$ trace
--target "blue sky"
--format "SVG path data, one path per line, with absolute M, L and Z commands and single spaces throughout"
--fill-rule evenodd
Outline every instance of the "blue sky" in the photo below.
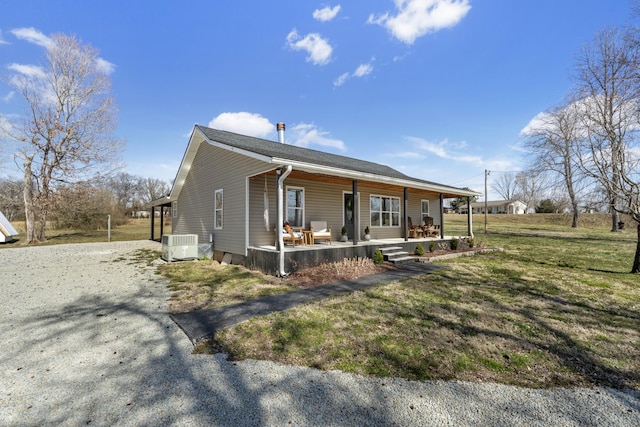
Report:
M 42 41 L 56 32 L 75 36 L 98 49 L 110 74 L 119 111 L 118 136 L 128 142 L 123 157 L 126 172 L 171 181 L 176 174 L 194 123 L 276 140 L 275 123 L 285 121 L 287 143 L 386 164 L 413 177 L 483 191 L 485 169 L 494 171 L 489 182 L 502 171 L 517 171 L 525 167 L 519 147 L 521 130 L 539 113 L 555 105 L 571 90 L 571 71 L 579 48 L 605 26 L 621 26 L 630 22 L 630 6 L 627 0 L 398 0 L 328 2 L 299 0 L 214 2 L 208 1 L 4 1 L 0 9 L 0 75 L 5 76 L 25 65 L 40 65 L 44 56 Z M 12 117 L 24 110 L 21 98 L 0 82 L 0 115 Z M 10 150 L 0 150 L 1 164 L 10 175 L 14 164 Z

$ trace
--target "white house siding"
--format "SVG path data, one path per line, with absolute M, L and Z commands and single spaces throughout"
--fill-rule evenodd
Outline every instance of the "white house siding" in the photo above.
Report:
M 208 242 L 210 233 L 214 234 L 215 250 L 243 255 L 247 252 L 245 247 L 246 235 L 245 221 L 246 203 L 246 177 L 264 170 L 268 165 L 264 162 L 203 143 L 198 150 L 186 179 L 178 200 L 178 215 L 172 232 L 176 234 L 198 234 L 199 242 Z M 214 192 L 219 189 L 223 189 L 223 229 L 214 229 Z

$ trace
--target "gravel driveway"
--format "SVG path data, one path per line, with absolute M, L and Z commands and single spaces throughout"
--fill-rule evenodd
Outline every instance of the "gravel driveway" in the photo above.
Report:
M 380 379 L 255 361 L 227 362 L 223 355 L 192 355 L 191 343 L 166 314 L 168 293 L 162 281 L 153 271 L 127 259 L 138 248 L 160 249 L 156 242 L 142 241 L 116 243 L 0 248 L 0 425 L 8 426 L 57 425 L 181 425 L 197 426 L 220 425 L 360 425 L 495 425 L 640 426 L 640 393 L 624 393 L 605 389 L 533 390 L 499 385 L 456 382 L 412 382 L 396 379 Z

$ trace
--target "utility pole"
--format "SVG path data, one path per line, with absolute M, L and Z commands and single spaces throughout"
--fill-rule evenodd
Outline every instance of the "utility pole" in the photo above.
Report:
M 487 232 L 487 212 L 488 208 L 487 179 L 490 173 L 490 171 L 486 169 L 485 170 L 484 193 L 484 202 L 485 206 L 484 207 L 484 233 L 486 236 Z

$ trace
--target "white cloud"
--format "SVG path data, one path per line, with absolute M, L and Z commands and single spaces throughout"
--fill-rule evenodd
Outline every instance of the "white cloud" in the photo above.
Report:
M 2 32 L 0 29 L 0 45 L 6 44 L 10 44 L 5 40 L 4 40 L 2 36 Z
M 15 132 L 14 122 L 11 120 L 10 116 L 6 115 L 0 114 L 0 138 L 8 137 L 10 133 Z
M 294 50 L 305 50 L 308 54 L 306 60 L 316 65 L 325 65 L 330 62 L 333 49 L 328 42 L 317 33 L 311 33 L 302 38 L 300 36 L 294 28 L 287 36 L 286 40 L 289 47 Z
M 97 69 L 103 73 L 108 75 L 112 74 L 115 70 L 115 66 L 114 64 L 107 61 L 102 58 L 97 58 L 96 61 L 96 65 Z
M 19 28 L 11 30 L 11 31 L 17 38 L 43 47 L 49 49 L 53 47 L 54 43 L 53 39 L 45 35 L 41 32 L 32 27 L 27 28 Z M 96 61 L 96 66 L 98 70 L 108 75 L 115 71 L 115 65 L 102 58 L 98 58 Z M 0 34 L 0 44 L 2 44 L 1 32 Z
M 410 159 L 423 159 L 427 157 L 425 155 L 415 151 L 405 151 L 403 152 L 397 152 L 388 154 L 389 157 L 397 158 Z
M 479 156 L 472 156 L 464 153 L 467 146 L 466 142 L 451 143 L 446 139 L 436 143 L 428 141 L 424 139 L 416 137 L 406 137 L 407 140 L 413 143 L 416 148 L 420 150 L 437 156 L 444 159 L 454 160 L 460 162 L 480 164 L 483 159 Z
M 41 79 L 46 79 L 46 74 L 45 70 L 41 67 L 33 65 L 29 65 L 12 63 L 7 68 L 10 70 L 23 75 L 30 78 Z
M 337 78 L 333 81 L 334 87 L 338 87 L 344 85 L 348 79 L 355 77 L 360 78 L 367 76 L 373 72 L 373 66 L 371 62 L 359 65 L 353 73 L 346 72 L 342 74 Z M 371 61 L 376 60 L 373 57 Z
M 369 74 L 373 71 L 373 66 L 369 63 L 367 64 L 362 64 L 357 68 L 353 74 L 354 77 L 363 77 Z
M 48 49 L 53 46 L 53 40 L 39 31 L 32 27 L 27 28 L 19 28 L 11 30 L 11 31 L 17 38 L 39 45 Z
M 275 126 L 267 119 L 258 114 L 246 112 L 225 112 L 212 119 L 207 126 L 213 128 L 261 138 L 265 138 L 274 132 Z
M 335 88 L 343 85 L 348 79 L 350 77 L 350 73 L 348 72 L 342 73 L 339 77 L 335 79 L 333 83 Z
M 549 118 L 550 118 L 549 114 L 545 112 L 538 113 L 533 119 L 532 118 L 529 122 L 520 132 L 520 137 L 526 137 L 534 135 L 539 130 L 550 126 L 549 123 Z
M 398 12 L 395 16 L 388 13 L 375 17 L 370 15 L 367 22 L 371 24 L 376 24 L 385 28 L 396 38 L 405 43 L 410 45 L 414 43 L 416 39 L 430 33 L 456 25 L 464 18 L 471 8 L 468 0 L 394 0 Z
M 314 10 L 313 14 L 313 18 L 319 21 L 324 22 L 330 21 L 335 18 L 341 9 L 340 4 L 332 8 L 328 6 L 322 9 L 318 9 Z
M 285 140 L 293 145 L 304 147 L 315 145 L 334 148 L 342 151 L 346 150 L 346 146 L 342 140 L 327 137 L 328 132 L 319 130 L 316 125 L 312 124 L 301 123 L 293 126 L 291 128 L 285 135 Z
M 402 55 L 397 55 L 392 58 L 393 62 L 398 62 L 402 61 L 412 53 L 408 52 Z
M 14 97 L 15 93 L 14 91 L 10 91 L 8 94 L 1 98 L 3 102 L 8 102 Z

